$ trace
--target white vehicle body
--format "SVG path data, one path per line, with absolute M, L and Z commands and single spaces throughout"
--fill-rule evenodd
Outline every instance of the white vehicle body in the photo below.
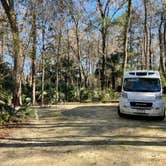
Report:
M 145 116 L 154 116 L 165 117 L 164 101 L 162 97 L 162 87 L 161 82 L 160 75 L 158 71 L 138 70 L 133 70 L 135 71 L 130 71 L 126 72 L 124 76 L 121 94 L 119 105 L 119 114 L 142 115 Z

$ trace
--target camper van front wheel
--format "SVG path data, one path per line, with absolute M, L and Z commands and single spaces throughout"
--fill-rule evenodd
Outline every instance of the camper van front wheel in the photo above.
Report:
M 120 107 L 118 105 L 118 113 L 119 117 L 123 117 L 123 113 L 120 112 Z
M 159 117 L 160 120 L 164 120 L 165 118 L 165 109 L 164 111 L 164 115 Z

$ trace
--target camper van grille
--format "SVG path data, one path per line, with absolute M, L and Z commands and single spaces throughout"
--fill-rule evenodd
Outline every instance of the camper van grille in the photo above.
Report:
M 151 109 L 153 104 L 152 103 L 142 102 L 130 102 L 130 106 L 134 109 L 146 109 L 144 108 L 148 109 Z

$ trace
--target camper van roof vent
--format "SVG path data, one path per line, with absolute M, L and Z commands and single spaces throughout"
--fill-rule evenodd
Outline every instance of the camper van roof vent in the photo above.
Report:
M 132 75 L 135 75 L 135 72 L 131 72 L 128 74 Z
M 148 75 L 152 75 L 156 73 L 153 72 L 148 72 Z
M 129 71 L 126 71 L 125 75 L 123 76 L 126 77 L 132 77 L 130 78 L 135 77 L 147 77 L 152 78 L 150 77 L 156 78 L 160 78 L 160 75 L 158 71 L 148 70 L 133 70 Z
M 136 75 L 139 76 L 146 76 L 147 74 L 147 72 L 136 72 Z

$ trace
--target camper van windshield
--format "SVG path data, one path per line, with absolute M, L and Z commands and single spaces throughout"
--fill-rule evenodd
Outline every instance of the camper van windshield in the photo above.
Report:
M 125 78 L 124 81 L 123 87 L 124 91 L 137 92 L 159 92 L 161 89 L 160 80 L 157 78 Z

